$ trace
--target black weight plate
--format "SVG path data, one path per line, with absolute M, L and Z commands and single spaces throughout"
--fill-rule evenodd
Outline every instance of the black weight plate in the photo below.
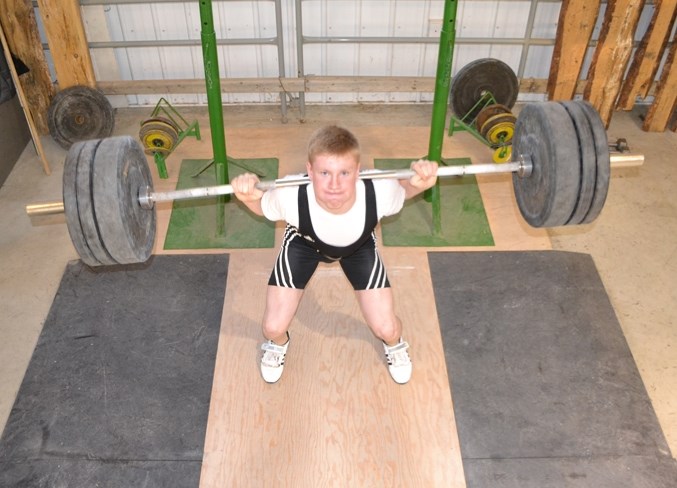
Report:
M 64 165 L 63 182 L 63 198 L 67 227 L 72 242 L 78 254 L 83 262 L 90 266 L 98 266 L 102 264 L 95 256 L 88 245 L 81 222 L 77 194 L 77 172 L 82 150 L 85 146 L 86 142 L 78 142 L 71 147 L 66 156 Z
M 565 225 L 573 213 L 578 197 L 580 181 L 580 165 L 578 161 L 578 144 L 574 124 L 563 106 L 555 102 L 527 104 L 521 111 L 515 125 L 512 154 L 513 161 L 517 160 L 521 155 L 530 157 L 533 167 L 531 175 L 527 177 L 520 177 L 517 173 L 513 173 L 513 185 L 519 209 L 525 220 L 534 227 L 549 227 Z
M 78 214 L 83 235 L 86 243 L 96 261 L 90 263 L 84 260 L 85 264 L 92 266 L 118 264 L 107 251 L 100 237 L 98 219 L 93 202 L 93 181 L 92 166 L 101 140 L 84 141 L 77 162 L 76 179 L 75 183 Z
M 589 102 L 584 101 L 579 103 L 588 118 L 592 131 L 594 137 L 595 149 L 597 157 L 596 164 L 597 173 L 594 196 L 589 211 L 581 223 L 590 223 L 596 219 L 600 213 L 605 203 L 608 192 L 610 177 L 610 156 L 608 144 L 608 139 L 605 126 L 599 114 Z
M 473 108 L 486 92 L 492 93 L 496 103 L 504 105 L 511 108 L 515 105 L 519 90 L 519 84 L 516 76 L 512 69 L 505 63 L 497 59 L 489 58 L 483 58 L 474 61 L 462 67 L 452 79 L 450 90 L 450 105 L 453 112 L 456 116 L 469 122 L 475 119 L 482 107 L 480 106 Z
M 566 225 L 575 225 L 580 224 L 589 211 L 594 196 L 597 174 L 597 158 L 594 137 L 592 132 L 591 125 L 580 103 L 576 101 L 564 101 L 560 103 L 565 107 L 574 124 L 578 139 L 579 158 L 579 162 L 581 169 L 579 194 L 575 209 Z
M 67 150 L 74 142 L 102 138 L 110 136 L 114 127 L 114 114 L 112 106 L 106 97 L 98 90 L 85 86 L 73 86 L 58 92 L 51 102 L 48 111 L 48 124 L 51 136 L 58 144 Z
M 147 261 L 153 250 L 156 228 L 156 217 L 154 209 L 143 209 L 139 203 L 139 189 L 148 186 L 152 190 L 152 177 L 141 146 L 130 136 L 120 136 L 102 140 L 93 163 L 93 199 L 102 241 L 110 255 L 120 264 L 141 263 Z

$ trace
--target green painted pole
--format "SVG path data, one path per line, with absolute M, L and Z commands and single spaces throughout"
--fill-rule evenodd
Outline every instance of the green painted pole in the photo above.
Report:
M 457 7 L 457 0 L 447 0 L 445 3 L 439 48 L 432 116 L 428 155 L 428 159 L 441 162 L 442 145 L 445 132 L 448 100 L 451 78 L 451 73 L 456 30 L 455 26 Z M 440 235 L 442 231 L 439 181 L 430 191 L 428 195 L 432 205 L 433 231 L 435 235 Z
M 211 0 L 200 0 L 199 5 L 201 24 L 201 38 L 206 87 L 213 153 L 217 184 L 225 184 L 229 182 L 227 163 L 227 158 L 221 94 L 220 75 L 218 61 L 216 35 L 214 28 L 212 4 Z M 217 210 L 217 233 L 221 236 L 225 231 L 225 211 L 224 204 L 230 197 L 218 197 Z

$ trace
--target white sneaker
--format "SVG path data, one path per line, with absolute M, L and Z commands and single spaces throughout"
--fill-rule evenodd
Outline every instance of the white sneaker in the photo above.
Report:
M 264 351 L 261 360 L 260 368 L 263 379 L 268 383 L 276 383 L 280 378 L 284 368 L 284 363 L 287 350 L 289 343 L 289 334 L 287 334 L 288 341 L 283 345 L 279 345 L 270 340 L 262 344 L 261 349 Z
M 389 346 L 383 342 L 383 344 L 390 374 L 394 381 L 399 384 L 405 384 L 410 380 L 412 372 L 412 364 L 408 352 L 409 345 L 400 338 L 399 343 L 393 346 Z

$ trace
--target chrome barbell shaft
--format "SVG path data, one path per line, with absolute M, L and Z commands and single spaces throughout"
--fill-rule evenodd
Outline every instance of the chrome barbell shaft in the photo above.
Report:
M 139 204 L 144 208 L 149 209 L 153 207 L 154 203 L 186 199 L 193 199 L 234 194 L 232 185 L 222 185 L 194 188 L 164 192 L 152 192 L 147 188 L 141 188 L 139 196 Z M 490 163 L 485 164 L 450 166 L 440 166 L 438 170 L 438 177 L 488 174 L 509 173 L 515 172 L 521 177 L 528 177 L 532 169 L 532 165 L 528 158 L 521 158 L 517 161 L 501 164 Z M 360 179 L 408 179 L 416 173 L 412 170 L 367 170 L 360 173 Z M 50 202 L 26 205 L 26 213 L 30 216 L 40 216 L 57 214 L 65 212 L 63 202 Z M 256 186 L 263 191 L 281 187 L 298 186 L 309 182 L 309 178 L 305 176 L 280 178 L 276 180 L 259 182 Z M 612 154 L 610 158 L 611 168 L 618 168 L 639 166 L 644 163 L 644 156 L 640 154 Z
M 235 193 L 231 184 L 193 188 L 164 192 L 158 192 L 142 191 L 139 197 L 140 205 L 144 208 L 151 208 L 156 203 L 170 201 L 227 195 Z M 530 163 L 519 161 L 500 165 L 494 164 L 485 164 L 458 166 L 441 166 L 438 170 L 438 177 L 459 176 L 474 174 L 505 173 L 510 172 L 529 172 L 531 168 Z M 409 179 L 416 173 L 412 170 L 365 170 L 360 173 L 360 179 Z M 264 192 L 274 188 L 278 188 L 303 185 L 311 180 L 306 176 L 280 178 L 273 181 L 264 181 L 257 183 L 256 187 Z

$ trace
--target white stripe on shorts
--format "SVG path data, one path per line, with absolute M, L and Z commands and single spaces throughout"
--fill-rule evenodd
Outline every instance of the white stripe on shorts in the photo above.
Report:
M 294 288 L 293 278 L 289 264 L 288 253 L 289 244 L 293 239 L 299 235 L 296 229 L 289 225 L 285 230 L 285 232 L 278 257 L 275 264 L 274 270 L 275 282 L 277 286 Z
M 369 280 L 365 289 L 371 289 L 384 288 L 386 281 L 386 277 L 385 268 L 378 252 L 378 249 L 376 245 L 376 238 L 372 233 L 372 238 L 374 241 L 374 262 L 370 276 Z

